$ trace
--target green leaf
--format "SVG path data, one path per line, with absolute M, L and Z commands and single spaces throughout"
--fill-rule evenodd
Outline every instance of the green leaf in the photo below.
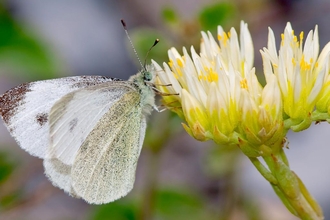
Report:
M 62 72 L 59 67 L 58 63 L 53 53 L 48 50 L 45 44 L 31 31 L 25 28 L 10 15 L 2 5 L 0 5 L 0 65 L 2 70 L 0 74 L 12 74 L 18 78 L 25 77 L 26 79 L 43 78 L 54 78 L 58 72 Z
M 21 201 L 22 197 L 22 192 L 21 190 L 17 190 L 13 192 L 0 198 L 0 210 L 2 209 L 6 209 L 8 207 L 12 206 L 13 204 L 17 204 L 17 202 Z
M 133 220 L 137 219 L 137 205 L 133 202 L 126 199 L 122 199 L 111 203 L 99 206 L 95 209 L 92 215 L 91 220 L 102 220 L 106 219 L 125 220 Z
M 199 14 L 199 21 L 203 30 L 214 30 L 218 27 L 216 26 L 223 24 L 232 17 L 234 16 L 234 14 L 235 10 L 233 5 L 229 3 L 216 3 L 218 4 L 211 5 L 204 8 L 203 9 Z
M 8 159 L 8 157 L 7 153 L 3 152 L 0 152 L 0 184 L 2 184 L 10 175 L 15 167 L 13 162 Z
M 208 220 L 215 219 L 210 216 L 210 210 L 208 210 L 204 204 L 202 199 L 196 195 L 192 193 L 187 192 L 184 190 L 163 190 L 157 192 L 156 201 L 156 219 L 163 220 L 178 220 L 176 219 L 184 220 L 188 220 L 210 219 Z
M 164 7 L 162 11 L 162 17 L 164 21 L 164 22 L 169 23 L 177 23 L 178 21 L 178 17 L 175 10 L 171 7 L 167 6 L 168 7 Z
M 152 59 L 159 63 L 161 63 L 165 61 L 163 60 L 168 60 L 167 54 L 167 50 L 170 48 L 169 44 L 165 38 L 163 38 L 161 33 L 156 30 L 148 28 L 139 28 L 134 30 L 130 31 L 130 35 L 137 52 L 140 58 L 142 63 L 143 63 L 145 59 L 147 60 L 147 64 L 150 64 L 150 60 Z M 137 59 L 135 54 L 134 54 L 130 44 L 127 41 L 127 50 L 131 52 L 131 56 L 134 61 L 136 61 L 137 65 L 140 66 Z M 160 39 L 160 41 L 149 53 L 148 57 L 146 57 L 148 51 L 156 39 Z

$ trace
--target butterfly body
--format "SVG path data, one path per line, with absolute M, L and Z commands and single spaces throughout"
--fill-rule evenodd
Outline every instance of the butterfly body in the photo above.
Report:
M 127 81 L 98 76 L 78 76 L 26 83 L 10 90 L 0 97 L 0 113 L 9 131 L 21 147 L 34 156 L 41 157 L 44 161 L 45 173 L 54 185 L 62 189 L 73 196 L 82 198 L 90 203 L 99 204 L 111 202 L 127 194 L 132 188 L 134 183 L 136 166 L 143 142 L 146 128 L 146 115 L 150 114 L 155 102 L 155 93 L 152 86 L 153 70 L 149 68 L 133 76 Z

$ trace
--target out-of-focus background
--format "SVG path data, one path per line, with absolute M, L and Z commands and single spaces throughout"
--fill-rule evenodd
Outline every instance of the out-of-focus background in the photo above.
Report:
M 167 62 L 167 49 L 175 45 L 180 52 L 182 46 L 199 45 L 201 30 L 210 30 L 214 32 L 216 25 L 221 24 L 226 31 L 233 26 L 239 29 L 240 20 L 246 21 L 252 34 L 255 50 L 255 65 L 258 73 L 262 73 L 262 65 L 259 50 L 267 44 L 268 27 L 272 27 L 278 42 L 288 20 L 298 35 L 301 30 L 306 33 L 318 24 L 321 49 L 330 39 L 330 2 L 326 0 L 236 0 L 232 1 L 198 0 L 133 0 L 129 1 L 99 0 L 9 0 L 0 2 L 0 94 L 13 87 L 24 82 L 74 75 L 103 75 L 126 79 L 141 68 L 126 38 L 120 19 L 125 19 L 133 41 L 142 60 L 156 37 L 161 41 L 152 51 L 148 59 L 154 59 L 160 63 Z M 90 205 L 81 200 L 72 198 L 51 184 L 43 174 L 42 160 L 31 156 L 19 148 L 4 126 L 0 123 L 0 219 L 49 220 L 75 219 L 90 220 L 112 219 L 116 220 L 151 219 L 190 219 L 221 219 L 240 220 L 251 219 L 296 220 L 286 209 L 275 195 L 270 186 L 260 175 L 249 161 L 236 149 L 229 149 L 217 146 L 210 142 L 201 143 L 196 141 L 186 134 L 181 127 L 181 120 L 167 111 L 161 113 L 154 112 L 150 118 L 148 130 L 142 154 L 139 160 L 135 187 L 129 195 L 113 203 L 99 206 Z M 292 169 L 298 174 L 321 205 L 325 213 L 325 219 L 330 218 L 330 198 L 329 194 L 330 176 L 330 145 L 329 141 L 330 125 L 324 123 L 313 126 L 304 132 L 288 134 L 290 148 L 286 150 Z

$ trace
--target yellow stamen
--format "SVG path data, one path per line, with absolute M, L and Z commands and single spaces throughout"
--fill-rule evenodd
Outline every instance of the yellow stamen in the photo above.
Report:
M 314 66 L 315 66 L 316 69 L 318 66 L 318 62 L 316 62 Z
M 173 66 L 173 60 L 171 58 L 170 61 L 168 63 L 171 69 Z
M 304 60 L 304 56 L 303 54 L 300 62 L 301 70 L 310 70 L 311 69 L 312 60 L 313 59 L 310 60 L 311 62 L 309 63 Z
M 304 34 L 303 30 L 300 34 L 300 43 L 302 44 L 304 38 Z
M 227 44 L 228 39 L 229 39 L 226 33 L 224 33 L 223 39 L 223 43 L 225 47 Z
M 208 81 L 211 82 L 217 82 L 218 80 L 218 74 L 214 71 L 211 69 L 209 74 L 208 77 Z
M 247 79 L 245 78 L 241 80 L 240 83 L 241 88 L 246 89 L 248 89 Z
M 182 71 L 178 68 L 176 68 L 176 72 L 178 73 L 178 76 L 183 76 L 183 75 Z
M 184 66 L 182 61 L 180 60 L 182 59 L 177 58 L 176 61 L 177 59 L 177 64 L 181 67 L 183 67 Z

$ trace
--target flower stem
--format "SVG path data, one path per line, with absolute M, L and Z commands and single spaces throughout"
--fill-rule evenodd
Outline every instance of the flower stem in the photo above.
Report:
M 267 165 L 268 169 L 262 165 L 258 158 L 250 158 L 251 161 L 264 178 L 270 183 L 276 193 L 283 203 L 291 213 L 302 219 L 307 220 L 319 220 L 324 219 L 321 207 L 318 204 L 315 200 L 310 194 L 298 176 L 292 171 L 291 171 L 283 149 L 281 149 L 277 152 L 273 152 L 270 156 L 264 156 L 263 158 Z

